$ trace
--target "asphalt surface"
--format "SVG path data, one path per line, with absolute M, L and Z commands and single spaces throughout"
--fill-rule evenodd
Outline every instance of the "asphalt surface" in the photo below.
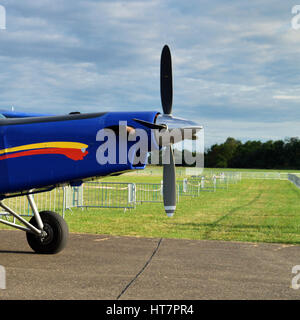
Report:
M 300 299 L 300 290 L 292 289 L 292 279 L 296 274 L 291 273 L 293 266 L 300 265 L 300 246 L 276 244 L 262 244 L 215 241 L 205 241 L 120 237 L 100 235 L 70 234 L 68 245 L 62 252 L 56 255 L 39 255 L 34 253 L 27 244 L 25 234 L 21 231 L 0 230 L 0 265 L 4 266 L 6 271 L 6 289 L 0 289 L 0 299 L 24 299 L 28 300 L 51 299 L 118 300 L 157 300 L 170 299 L 179 300 L 230 299 Z

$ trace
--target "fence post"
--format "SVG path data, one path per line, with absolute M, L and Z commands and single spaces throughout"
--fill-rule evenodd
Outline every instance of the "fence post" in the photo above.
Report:
M 205 187 L 205 179 L 204 175 L 201 179 L 201 188 L 204 189 Z
M 134 207 L 136 204 L 136 195 L 135 191 L 136 189 L 136 185 L 133 183 L 129 183 L 128 186 L 128 203 L 134 203 Z
M 64 186 L 63 189 L 63 203 L 62 214 L 63 219 L 65 215 L 66 201 L 66 186 Z
M 214 174 L 213 180 L 214 188 L 214 193 L 216 190 L 216 177 Z
M 186 178 L 183 180 L 183 192 L 186 193 L 187 191 L 187 186 L 188 182 Z

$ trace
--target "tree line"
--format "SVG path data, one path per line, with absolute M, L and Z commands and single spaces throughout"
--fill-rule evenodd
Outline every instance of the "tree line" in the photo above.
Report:
M 242 142 L 231 137 L 228 137 L 224 143 L 212 145 L 205 153 L 204 162 L 205 160 L 205 167 L 218 168 L 244 168 L 267 169 L 291 169 L 295 170 L 300 169 L 300 139 L 297 137 L 287 138 L 284 140 L 279 140 L 275 141 L 271 140 L 265 142 L 257 141 L 247 141 L 243 143 Z
M 277 169 L 300 170 L 300 139 L 297 137 L 287 138 L 284 140 L 270 140 L 265 142 L 257 141 L 247 141 L 243 143 L 242 142 L 231 137 L 228 137 L 224 143 L 213 145 L 204 152 L 204 167 L 211 168 L 237 168 L 270 169 Z M 176 166 L 191 166 L 185 162 L 184 151 L 187 155 L 191 152 L 187 150 L 180 150 L 174 149 L 174 155 Z M 148 161 L 149 164 L 157 164 L 162 165 L 162 150 L 156 151 L 159 158 L 158 163 L 151 161 L 154 152 L 149 156 Z M 194 151 L 191 155 L 195 156 Z

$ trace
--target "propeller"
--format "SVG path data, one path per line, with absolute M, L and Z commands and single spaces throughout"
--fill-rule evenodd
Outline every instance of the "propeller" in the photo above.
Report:
M 169 217 L 173 216 L 176 208 L 176 177 L 174 157 L 172 146 L 170 143 L 163 151 L 164 154 L 163 159 L 163 195 L 164 205 L 165 211 Z M 160 84 L 161 102 L 164 114 L 165 115 L 171 115 L 172 111 L 173 93 L 172 65 L 171 53 L 169 48 L 166 44 L 163 48 L 161 55 L 160 74 Z M 170 157 L 166 160 L 166 155 Z
M 174 157 L 173 151 L 171 145 L 168 145 L 163 152 L 163 188 L 163 195 L 164 207 L 165 211 L 168 216 L 168 217 L 172 217 L 175 211 L 176 207 L 176 177 Z M 166 158 L 169 157 L 169 159 Z
M 161 55 L 160 74 L 160 82 L 161 102 L 164 114 L 169 116 L 172 112 L 173 91 L 172 76 L 172 64 L 171 55 L 169 47 L 166 44 L 163 48 Z
M 193 130 L 193 134 L 191 138 L 184 137 L 180 140 L 188 139 L 197 140 L 196 133 L 203 128 L 203 127 L 192 121 L 173 117 L 172 114 L 173 92 L 172 65 L 171 53 L 169 48 L 166 44 L 163 48 L 161 55 L 160 70 L 160 86 L 161 102 L 164 115 L 158 114 L 154 124 L 140 119 L 132 119 L 135 121 L 143 125 L 148 128 L 169 131 L 173 129 L 180 129 L 182 133 L 186 129 Z M 161 145 L 163 147 L 163 198 L 165 211 L 169 217 L 173 216 L 176 208 L 176 177 L 174 155 L 172 147 L 173 142 L 169 141 L 165 145 Z

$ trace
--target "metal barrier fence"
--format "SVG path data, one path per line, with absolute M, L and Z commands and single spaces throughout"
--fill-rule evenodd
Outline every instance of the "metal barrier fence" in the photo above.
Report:
M 72 210 L 72 208 L 117 208 L 132 209 L 136 207 L 136 204 L 141 204 L 146 202 L 159 203 L 163 203 L 163 183 L 139 183 L 109 182 L 93 181 L 87 182 L 78 187 L 70 187 L 56 188 L 49 192 L 35 194 L 34 198 L 39 211 L 48 210 L 61 213 L 64 218 L 65 210 Z M 182 180 L 177 180 L 177 203 L 181 196 L 189 196 L 194 197 L 199 196 L 201 192 L 214 192 L 218 189 L 228 189 L 228 183 L 232 183 L 237 181 L 237 176 L 232 174 L 221 174 L 212 176 L 195 176 Z M 5 204 L 23 216 L 33 216 L 31 208 L 25 196 L 3 200 Z M 0 212 L 0 215 L 9 215 L 5 212 Z
M 63 212 L 64 202 L 64 190 L 61 186 L 60 188 L 56 188 L 48 192 L 34 194 L 33 196 L 39 210 L 40 211 L 53 211 L 61 213 Z M 26 197 L 22 196 L 23 197 L 18 197 L 10 198 L 3 200 L 4 205 L 5 204 L 22 216 L 34 216 L 31 208 Z M 9 215 L 9 213 L 5 212 L 0 212 L 0 215 Z
M 160 183 L 135 183 L 135 201 L 139 203 L 150 202 L 163 202 L 163 186 L 162 182 Z
M 122 208 L 126 209 L 135 208 L 136 199 L 135 198 L 135 184 L 131 183 L 103 182 L 99 182 L 96 181 L 92 182 L 87 182 L 79 187 L 65 187 L 65 209 L 80 208 Z
M 221 180 L 222 181 L 226 180 L 229 183 L 236 183 L 242 180 L 242 174 L 241 172 L 229 171 L 224 172 L 212 171 L 208 170 L 201 176 L 211 179 L 214 177 Z M 189 178 L 193 178 L 195 176 L 193 176 Z
M 162 203 L 163 201 L 163 183 L 161 180 L 161 183 L 135 183 L 135 199 L 136 203 Z M 176 195 L 177 197 L 177 202 L 179 202 L 179 190 L 178 181 L 176 186 L 177 190 Z
M 300 177 L 295 175 L 296 174 L 288 174 L 288 180 L 295 184 L 299 189 L 300 187 Z
M 242 173 L 240 172 L 226 172 L 225 176 L 229 184 L 230 183 L 237 183 L 242 180 Z
M 240 172 L 242 178 L 247 179 L 259 179 L 278 180 L 288 180 L 289 173 L 290 174 L 299 175 L 299 173 L 287 172 L 278 172 L 274 171 L 266 172 L 250 172 L 244 171 L 246 172 Z
M 203 176 L 192 176 L 191 178 L 187 178 L 181 181 L 177 181 L 179 188 L 179 196 L 193 196 L 191 197 L 199 196 L 201 192 L 214 192 L 218 189 L 224 189 L 228 190 L 228 184 L 233 182 L 236 183 L 236 180 L 230 179 L 224 175 L 217 176 L 215 175 L 211 177 Z
M 290 172 L 268 171 L 222 171 L 222 169 L 204 169 L 202 173 L 198 174 L 194 173 L 193 168 L 176 167 L 176 173 L 177 177 L 183 178 L 189 176 L 189 178 L 194 176 L 194 175 L 198 176 L 213 177 L 214 175 L 218 176 L 223 175 L 230 181 L 235 183 L 243 178 L 248 179 L 273 179 L 288 180 L 288 174 L 293 174 L 300 175 L 300 173 Z M 142 175 L 153 175 L 151 176 L 161 175 L 161 167 L 152 166 L 148 168 L 148 167 L 144 170 L 137 171 L 137 174 Z
M 216 186 L 217 180 L 215 176 L 211 177 L 207 177 L 203 176 L 201 177 L 194 177 L 187 179 L 185 179 L 187 186 L 188 187 L 193 188 L 198 187 L 200 191 L 211 192 L 215 192 L 216 190 Z
M 163 203 L 163 187 L 162 183 L 141 183 L 109 182 L 94 181 L 85 183 L 79 187 L 63 187 L 54 189 L 49 192 L 35 194 L 34 198 L 39 211 L 48 210 L 60 213 L 64 216 L 66 210 L 72 210 L 72 208 L 119 208 L 130 209 L 135 208 L 137 204 L 147 203 L 145 202 L 159 203 Z M 206 171 L 204 175 L 198 175 L 190 176 L 182 180 L 177 180 L 177 202 L 183 196 L 197 197 L 203 192 L 214 192 L 220 189 L 228 190 L 228 184 L 237 183 L 243 178 L 250 179 L 280 179 L 289 180 L 300 188 L 300 173 L 270 172 L 240 172 L 228 171 L 222 172 Z M 23 216 L 34 216 L 26 197 L 17 197 L 3 200 L 5 204 Z M 0 215 L 10 215 L 6 212 L 0 212 Z
M 186 179 L 185 179 L 181 181 L 177 181 L 178 188 L 179 192 L 179 197 L 184 196 L 196 197 L 200 195 L 200 187 L 201 189 L 200 183 L 191 183 Z

